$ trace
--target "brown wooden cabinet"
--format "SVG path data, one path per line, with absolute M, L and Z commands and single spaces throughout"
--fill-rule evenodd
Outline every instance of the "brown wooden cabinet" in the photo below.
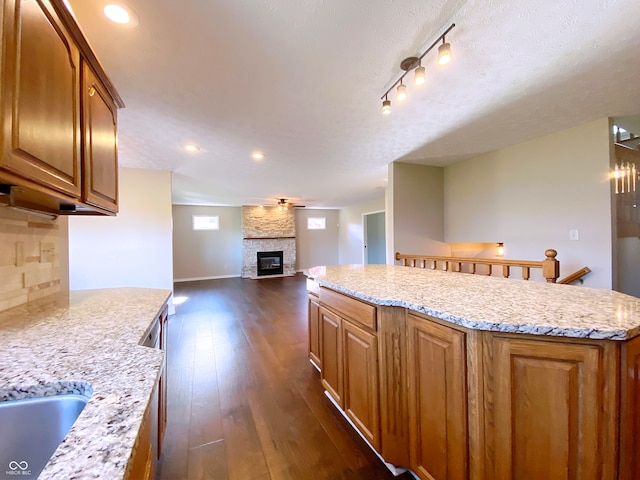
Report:
M 620 437 L 621 441 L 620 448 L 620 480 L 637 480 L 640 476 L 640 459 L 638 455 L 640 448 L 640 337 L 637 337 L 624 345 L 622 349 L 621 380 L 621 408 Z
M 0 125 L 0 201 L 8 205 L 54 214 L 115 214 L 117 210 L 117 109 L 125 106 L 62 0 L 2 0 L 2 53 L 0 75 Z
M 360 432 L 376 450 L 380 450 L 380 425 L 378 384 L 377 337 L 343 318 L 342 324 L 343 372 L 343 407 L 346 414 L 357 427 Z
M 0 159 L 0 167 L 6 182 L 26 185 L 40 191 L 52 190 L 72 198 L 79 198 L 81 193 L 80 53 L 80 52 L 49 0 L 4 0 L 4 26 L 2 38 L 2 124 L 2 155 Z
M 166 429 L 167 421 L 167 359 L 168 313 L 168 306 L 165 304 L 158 318 L 160 328 L 158 348 L 164 351 L 165 355 L 161 374 L 158 381 L 157 437 L 157 458 L 159 459 L 162 454 L 162 448 Z
M 308 352 L 309 358 L 318 369 L 322 370 L 321 351 L 321 325 L 319 308 L 320 310 L 319 300 L 317 296 L 310 294 L 308 296 Z
M 451 327 L 442 325 L 433 320 L 409 314 L 407 318 L 407 364 L 408 384 L 410 467 L 421 479 L 427 480 L 468 479 L 467 381 L 465 333 Z
M 424 480 L 588 480 L 593 479 L 640 480 L 640 361 L 640 337 L 625 341 L 595 340 L 492 332 L 469 329 L 400 307 L 377 306 L 326 288 L 319 288 L 319 316 L 323 386 L 347 416 L 385 461 L 398 467 L 407 467 Z
M 82 198 L 85 203 L 101 208 L 114 213 L 118 211 L 118 176 L 117 133 L 117 108 L 108 92 L 96 75 L 93 70 L 87 63 L 83 63 L 82 89 L 83 93 L 83 127 L 84 131 L 83 180 Z
M 376 308 L 370 305 L 347 296 L 321 288 L 319 313 L 320 319 L 320 347 L 322 367 L 321 378 L 324 387 L 363 436 L 376 450 L 380 450 L 380 433 L 378 347 L 376 332 Z
M 488 345 L 493 360 L 486 365 L 487 396 L 486 429 L 490 451 L 494 456 L 490 459 L 487 477 L 498 480 L 571 479 L 592 480 L 617 477 L 616 435 L 618 419 L 617 392 L 617 346 L 612 343 L 549 341 L 493 334 Z
M 343 399 L 343 356 L 341 326 L 342 320 L 339 316 L 323 307 L 320 307 L 319 311 L 320 319 L 322 344 L 321 349 L 321 362 L 322 366 L 321 375 L 321 381 L 325 389 L 330 394 L 340 407 L 344 408 Z
M 155 473 L 156 459 L 154 453 L 154 432 L 157 428 L 155 412 L 158 404 L 158 386 L 156 386 L 151 400 L 145 412 L 136 442 L 135 451 L 130 461 L 125 478 L 128 480 L 149 480 L 155 478 Z

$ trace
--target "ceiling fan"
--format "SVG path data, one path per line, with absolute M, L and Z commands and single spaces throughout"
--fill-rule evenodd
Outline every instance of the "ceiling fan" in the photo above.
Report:
M 285 198 L 280 198 L 279 200 L 278 198 L 277 206 L 278 210 L 287 210 L 291 207 L 292 208 L 305 208 L 305 205 L 299 205 L 292 203 Z

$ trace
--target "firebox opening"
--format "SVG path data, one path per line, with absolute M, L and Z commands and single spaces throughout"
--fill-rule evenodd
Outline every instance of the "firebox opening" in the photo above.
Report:
M 284 271 L 283 268 L 283 251 L 273 251 L 269 252 L 257 252 L 257 276 L 276 275 L 282 275 Z

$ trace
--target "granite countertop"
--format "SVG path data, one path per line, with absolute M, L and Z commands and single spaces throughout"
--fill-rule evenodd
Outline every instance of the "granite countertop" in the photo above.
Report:
M 320 285 L 374 304 L 403 307 L 472 329 L 579 338 L 625 340 L 640 335 L 640 299 L 609 290 L 440 271 L 392 265 L 345 265 L 310 268 L 305 273 Z
M 78 479 L 101 478 L 117 479 L 123 477 L 134 448 L 141 422 L 162 366 L 164 355 L 162 351 L 138 345 L 171 293 L 167 289 L 117 288 L 58 293 L 0 313 L 0 349 L 2 356 L 0 367 L 0 401 L 63 393 L 80 393 L 90 396 L 88 403 L 39 477 L 43 479 L 73 478 Z

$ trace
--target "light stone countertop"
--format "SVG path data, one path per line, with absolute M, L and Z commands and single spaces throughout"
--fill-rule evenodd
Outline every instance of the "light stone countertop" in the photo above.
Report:
M 138 345 L 171 294 L 169 290 L 130 288 L 116 288 L 58 293 L 0 313 L 0 349 L 2 356 L 0 367 L 0 401 L 63 393 L 83 393 L 91 398 L 41 474 L 40 479 L 74 478 L 79 479 L 101 478 L 118 479 L 124 476 L 129 459 L 133 452 L 141 422 L 162 366 L 164 352 Z
M 374 304 L 403 307 L 469 328 L 481 330 L 579 338 L 625 340 L 640 335 L 640 299 L 609 290 L 440 271 L 390 265 L 343 265 L 311 268 L 304 272 L 320 285 Z

